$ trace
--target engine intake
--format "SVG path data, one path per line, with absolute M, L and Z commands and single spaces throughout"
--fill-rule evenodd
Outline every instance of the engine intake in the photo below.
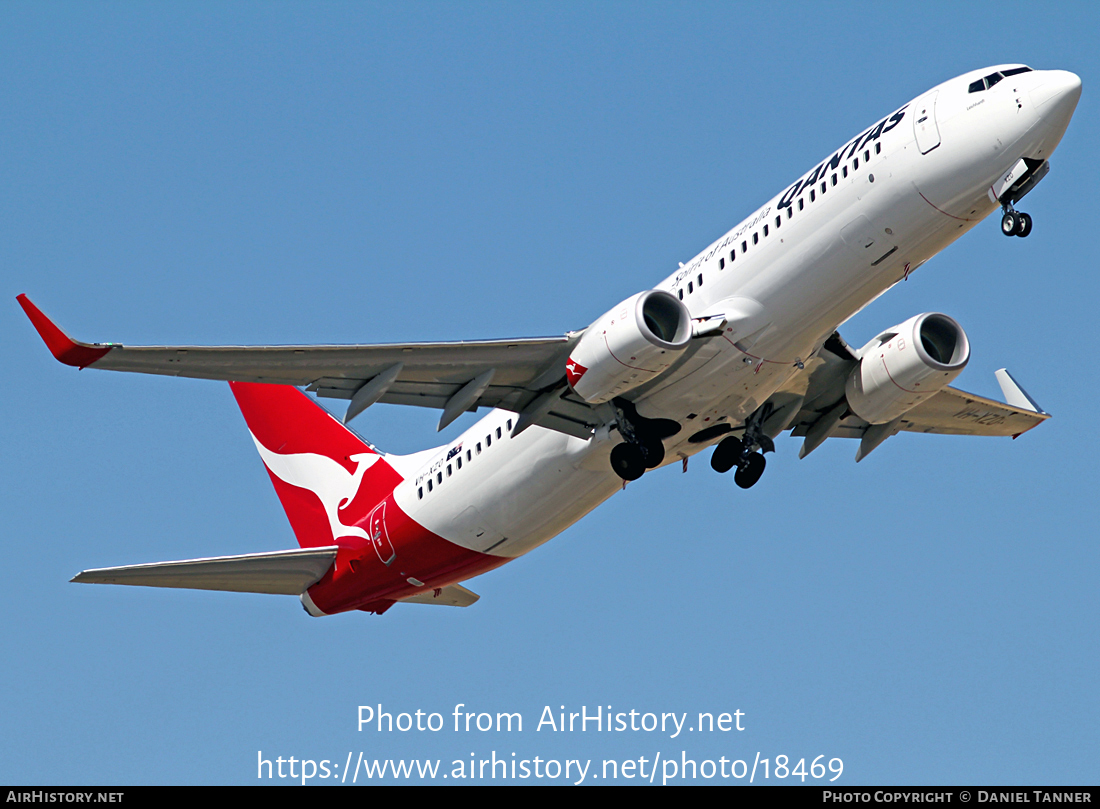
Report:
M 862 349 L 860 363 L 851 373 L 846 384 L 846 394 L 849 406 L 854 413 L 871 424 L 882 424 L 893 420 L 932 396 L 954 380 L 965 367 L 970 357 L 969 343 L 964 331 L 954 319 L 939 313 L 926 313 L 916 316 L 882 333 Z
M 567 378 L 574 391 L 585 400 L 594 404 L 606 402 L 639 386 L 666 371 L 688 345 L 692 334 L 690 314 L 684 304 L 673 295 L 663 290 L 647 290 L 632 296 L 599 318 L 585 331 L 566 364 Z

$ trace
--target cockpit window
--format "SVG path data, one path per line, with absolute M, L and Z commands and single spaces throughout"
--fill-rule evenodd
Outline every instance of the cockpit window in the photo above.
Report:
M 991 74 L 970 84 L 968 90 L 969 93 L 976 93 L 992 87 L 1006 77 L 1028 72 L 1032 72 L 1031 68 L 1025 66 Z

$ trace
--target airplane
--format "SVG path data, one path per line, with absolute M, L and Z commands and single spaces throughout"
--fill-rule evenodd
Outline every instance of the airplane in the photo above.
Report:
M 349 346 L 143 347 L 73 341 L 23 294 L 17 298 L 54 358 L 70 366 L 228 381 L 299 544 L 294 550 L 85 570 L 72 581 L 297 595 L 312 617 L 357 610 L 381 615 L 398 602 L 469 606 L 479 597 L 461 584 L 524 554 L 554 537 L 651 469 L 682 462 L 712 446 L 711 466 L 745 489 L 757 483 L 781 432 L 802 438 L 802 459 L 832 436 L 858 439 L 857 463 L 898 431 L 1015 437 L 1050 418 L 1004 369 L 997 372 L 1005 403 L 950 387 L 969 360 L 969 342 L 960 324 L 945 314 L 928 311 L 884 330 L 861 348 L 852 348 L 837 331 L 841 324 L 998 209 L 1004 235 L 1027 238 L 1034 223 L 1014 206 L 1043 179 L 1080 98 L 1081 81 L 1074 73 L 1007 64 L 970 72 L 934 87 L 861 131 L 652 289 L 640 290 L 583 329 L 548 338 Z M 347 428 L 347 423 L 377 402 L 442 409 L 438 429 L 483 406 L 492 411 L 450 443 L 410 455 L 385 454 Z M 349 402 L 342 424 L 303 391 Z

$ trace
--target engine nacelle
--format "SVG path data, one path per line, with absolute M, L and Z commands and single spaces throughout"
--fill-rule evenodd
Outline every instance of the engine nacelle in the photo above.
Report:
M 900 416 L 942 389 L 957 377 L 969 361 L 969 343 L 964 331 L 954 319 L 939 313 L 925 313 L 916 316 L 882 333 L 862 350 L 860 363 L 851 373 L 846 384 L 846 395 L 851 411 L 871 424 L 887 423 Z
M 692 335 L 691 316 L 683 303 L 670 293 L 659 290 L 647 290 L 632 296 L 596 320 L 585 332 L 571 354 L 566 366 L 567 378 L 574 391 L 585 400 L 594 404 L 606 402 L 652 379 L 667 369 L 686 348 Z

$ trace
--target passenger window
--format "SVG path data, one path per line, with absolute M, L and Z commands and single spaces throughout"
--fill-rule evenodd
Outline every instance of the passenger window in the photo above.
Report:
M 456 461 L 457 469 L 461 470 L 463 461 L 461 454 L 456 459 Z
M 764 235 L 765 237 L 770 234 L 769 233 L 769 227 L 768 225 L 764 225 L 763 230 Z
M 837 175 L 838 174 L 834 173 L 831 176 L 831 184 L 834 186 L 838 185 L 837 184 Z
M 736 252 L 735 250 L 731 250 L 730 255 L 730 259 L 731 263 L 735 260 Z
M 430 493 L 433 489 L 433 481 L 429 478 L 427 482 L 428 490 Z
M 487 435 L 485 440 L 486 448 L 492 447 L 491 446 L 492 437 L 490 433 L 489 435 Z
M 777 229 L 780 227 L 782 220 L 782 215 L 777 215 L 775 219 L 775 226 Z
M 418 499 L 423 499 L 424 491 L 423 487 L 419 487 L 418 490 Z
M 472 460 L 472 454 L 471 450 L 468 449 L 466 452 L 466 458 L 467 462 L 473 461 Z
M 678 289 L 678 296 L 681 301 L 682 301 L 684 296 L 683 289 L 681 288 L 682 289 Z
M 803 198 L 799 198 L 798 205 L 800 211 L 804 209 L 804 202 Z
M 875 148 L 875 153 L 880 155 L 881 151 L 881 143 L 876 143 Z
M 511 431 L 513 427 L 512 419 L 508 419 L 507 422 L 507 427 L 509 431 Z
M 441 471 L 437 473 L 437 483 L 441 484 L 443 478 L 442 471 Z
M 793 216 L 793 206 L 788 206 L 786 209 L 787 217 L 789 221 Z
M 747 250 L 747 241 L 743 241 L 741 246 L 742 254 L 744 254 Z
M 826 192 L 826 182 L 823 181 L 820 187 L 822 195 Z
M 697 277 L 698 285 L 701 287 L 703 284 L 703 276 L 704 275 L 700 274 Z
M 449 478 L 452 474 L 452 465 L 448 463 L 446 468 L 447 470 L 447 475 Z
M 688 286 L 688 292 L 689 294 L 693 293 L 694 289 L 693 283 L 689 281 Z
M 816 196 L 815 191 L 811 188 L 810 195 L 810 199 L 811 203 L 815 201 L 816 200 Z
M 858 170 L 859 166 L 859 159 L 860 158 L 856 157 L 853 162 L 853 168 L 854 170 Z
M 870 157 L 870 153 L 869 150 L 865 150 L 863 154 L 864 154 L 864 162 L 868 162 Z
M 481 454 L 482 450 L 482 446 L 480 441 L 476 445 L 476 450 L 477 454 Z
M 725 263 L 725 258 L 721 257 L 719 261 L 719 266 L 720 270 L 724 269 Z
M 759 240 L 759 234 L 758 232 L 754 232 L 752 240 L 754 245 L 758 244 Z
M 496 436 L 499 440 L 502 436 L 502 428 L 498 427 L 497 427 L 495 433 L 496 431 Z
M 842 174 L 844 178 L 848 178 L 848 167 L 844 166 L 842 170 Z

